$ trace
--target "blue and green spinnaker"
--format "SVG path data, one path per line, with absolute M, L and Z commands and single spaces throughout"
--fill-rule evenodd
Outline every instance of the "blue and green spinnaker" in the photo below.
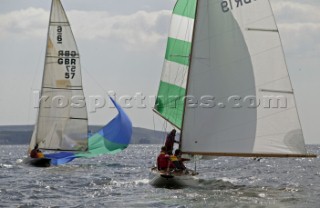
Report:
M 75 153 L 71 152 L 61 152 L 49 154 L 45 154 L 45 158 L 51 159 L 51 165 L 59 165 L 67 163 L 71 161 L 76 158 L 89 158 L 105 154 L 114 154 L 119 152 L 126 148 L 129 144 L 131 140 L 132 132 L 132 125 L 131 121 L 127 115 L 123 110 L 118 103 L 117 103 L 110 97 L 111 100 L 118 111 L 118 115 L 114 118 L 105 126 L 96 133 L 88 138 L 88 150 L 85 152 L 79 152 Z

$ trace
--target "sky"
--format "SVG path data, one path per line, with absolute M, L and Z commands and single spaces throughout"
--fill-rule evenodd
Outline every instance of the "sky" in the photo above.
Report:
M 99 105 L 106 101 L 106 106 L 96 109 L 89 107 L 89 124 L 96 125 L 102 125 L 111 120 L 116 113 L 115 109 L 110 107 L 107 98 L 107 94 L 113 91 L 118 98 L 127 96 L 136 97 L 125 110 L 131 118 L 134 126 L 154 129 L 167 130 L 162 119 L 152 113 L 155 95 L 157 91 L 163 64 L 166 42 L 174 0 L 61 0 L 68 16 L 81 56 L 81 63 L 85 94 L 87 98 L 101 97 L 104 99 L 95 101 Z M 36 92 L 40 89 L 44 60 L 49 13 L 51 1 L 37 0 L 1 0 L 0 17 L 0 125 L 22 125 L 35 123 L 37 109 L 35 108 Z M 300 118 L 307 143 L 320 143 L 320 80 L 320 0 L 271 0 L 272 5 L 281 37 L 290 76 L 295 93 Z M 142 96 L 147 96 L 142 106 L 140 102 Z

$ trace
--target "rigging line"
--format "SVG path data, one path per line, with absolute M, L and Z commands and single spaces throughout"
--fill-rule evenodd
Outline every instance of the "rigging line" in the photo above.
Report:
M 49 146 L 51 146 L 53 141 L 53 136 L 54 132 L 56 129 L 57 124 L 55 121 L 53 128 L 50 130 L 53 131 L 48 133 L 52 134 L 50 136 L 49 142 Z M 44 143 L 45 142 L 45 138 L 44 138 L 39 142 Z M 61 135 L 59 135 L 61 140 L 60 139 L 60 143 L 62 139 L 62 131 L 61 133 L 60 131 Z M 56 133 L 58 133 L 57 130 Z
M 160 115 L 161 118 L 162 116 L 162 119 L 169 123 L 173 128 L 181 130 L 179 129 L 181 128 L 177 126 L 179 125 L 174 124 L 174 122 L 169 120 L 170 119 L 166 117 L 161 115 L 162 114 L 158 114 Z M 178 116 L 177 114 L 175 117 L 170 117 L 174 119 L 172 120 L 176 120 Z
M 89 72 L 87 72 L 89 71 L 84 68 L 81 69 L 84 71 L 88 76 L 89 74 L 89 77 L 93 80 L 96 85 L 98 85 L 98 87 L 104 91 L 108 91 L 93 77 Z
M 164 134 L 163 132 L 164 136 L 163 135 L 162 139 L 163 137 L 162 142 L 164 144 L 167 134 L 167 121 L 164 120 L 163 123 L 163 127 L 162 127 Z
M 152 113 L 153 119 L 153 131 L 155 138 L 156 136 L 156 132 L 155 127 L 156 129 L 155 122 L 155 118 L 154 114 L 156 113 Z

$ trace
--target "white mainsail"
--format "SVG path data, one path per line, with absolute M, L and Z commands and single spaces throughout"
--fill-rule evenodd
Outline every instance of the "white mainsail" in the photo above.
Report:
M 191 4 L 195 4 L 195 13 L 191 49 L 189 50 L 190 60 L 188 64 L 188 76 L 180 87 L 186 89 L 185 95 L 192 97 L 182 104 L 185 105 L 182 118 L 180 149 L 187 154 L 230 156 L 261 156 L 270 157 L 308 156 L 306 150 L 302 130 L 297 111 L 294 94 L 287 69 L 280 37 L 269 0 L 178 0 L 175 10 L 186 11 Z M 163 95 L 168 96 L 176 93 L 180 97 L 176 89 L 167 88 L 163 89 L 160 82 L 158 97 L 161 102 L 157 102 L 155 107 L 161 116 L 171 121 L 163 112 L 169 112 L 164 104 Z M 168 50 L 174 51 L 183 50 L 185 54 L 188 49 L 169 47 L 169 38 L 166 56 L 176 57 L 177 53 L 169 53 Z M 175 76 L 178 72 L 164 66 L 166 77 Z M 178 29 L 180 34 L 184 27 L 172 21 Z M 157 109 L 157 105 L 161 107 L 162 112 Z M 184 33 L 189 35 L 190 28 Z M 161 83 L 165 80 L 162 75 Z
M 80 59 L 78 49 L 68 19 L 62 6 L 60 0 L 53 0 L 52 3 L 50 17 L 47 40 L 47 45 L 41 92 L 41 101 L 39 107 L 37 122 L 35 126 L 29 149 L 33 148 L 36 143 L 42 149 L 74 151 L 87 150 L 88 123 L 86 106 L 80 104 L 84 102 L 84 95 L 82 85 L 82 80 L 80 66 Z M 76 105 L 71 105 L 74 101 Z

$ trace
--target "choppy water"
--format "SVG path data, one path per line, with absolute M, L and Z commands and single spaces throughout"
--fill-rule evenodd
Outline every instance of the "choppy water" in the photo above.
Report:
M 197 166 L 200 173 L 198 185 L 182 189 L 171 189 L 155 188 L 149 185 L 149 168 L 153 165 L 156 155 L 159 150 L 160 145 L 133 145 L 124 151 L 116 155 L 108 155 L 93 159 L 78 159 L 64 166 L 45 168 L 36 168 L 23 165 L 21 161 L 28 146 L 22 145 L 13 146 L 0 146 L 0 207 L 180 207 L 296 207 L 320 207 L 320 159 L 263 159 L 259 162 L 249 158 L 231 158 L 223 157 L 200 162 Z M 320 154 L 320 146 L 310 146 L 309 150 L 314 153 Z M 194 167 L 191 163 L 189 167 Z

